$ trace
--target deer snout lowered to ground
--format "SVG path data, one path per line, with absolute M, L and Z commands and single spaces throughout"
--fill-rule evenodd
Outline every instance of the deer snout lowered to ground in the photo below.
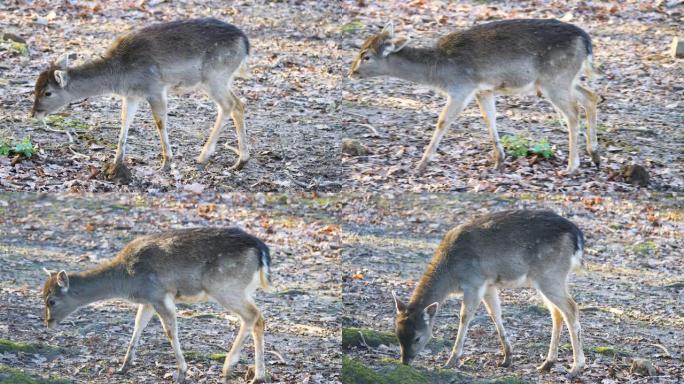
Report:
M 45 271 L 49 274 L 43 290 L 45 309 L 45 325 L 52 328 L 78 308 L 93 302 L 115 298 L 121 298 L 139 304 L 133 335 L 119 372 L 125 373 L 131 366 L 141 334 L 154 314 L 158 314 L 165 332 L 173 348 L 178 363 L 177 382 L 184 380 L 187 367 L 179 342 L 176 318 L 176 303 L 215 301 L 241 318 L 241 326 L 224 363 L 222 374 L 225 382 L 239 359 L 242 347 L 249 332 L 253 335 L 255 347 L 255 377 L 253 382 L 263 382 L 265 378 L 264 355 L 264 320 L 252 297 L 257 287 L 266 288 L 270 282 L 270 256 L 268 247 L 260 240 L 236 228 L 206 228 L 177 230 L 138 238 L 129 243 L 115 258 L 93 269 L 76 273 Z
M 161 140 L 162 170 L 169 170 L 172 154 L 167 131 L 167 92 L 169 88 L 199 86 L 214 100 L 218 107 L 218 115 L 206 143 L 197 159 L 198 163 L 205 164 L 213 153 L 226 113 L 232 117 L 237 134 L 238 147 L 236 151 L 239 158 L 231 169 L 241 169 L 249 158 L 244 121 L 244 104 L 231 89 L 234 76 L 239 69 L 245 69 L 250 47 L 248 39 L 242 31 L 234 26 L 215 19 L 207 18 L 157 24 L 127 34 L 117 39 L 103 56 L 79 66 L 69 67 L 68 54 L 53 63 L 40 74 L 35 84 L 35 99 L 31 115 L 41 120 L 70 102 L 87 97 L 104 94 L 119 94 L 122 98 L 121 130 L 114 162 L 106 167 L 105 173 L 110 179 L 125 182 L 130 178 L 123 162 L 128 131 L 141 101 L 148 101 Z
M 423 172 L 448 128 L 462 110 L 475 98 L 479 106 L 492 141 L 495 167 L 500 168 L 505 156 L 496 128 L 495 99 L 496 94 L 525 94 L 535 92 L 546 97 L 565 118 L 569 132 L 568 174 L 575 173 L 580 164 L 578 149 L 578 105 L 585 110 L 587 118 L 587 149 L 594 163 L 598 166 L 600 160 L 596 133 L 597 95 L 591 90 L 577 82 L 582 71 L 592 73 L 592 44 L 588 34 L 576 26 L 555 20 L 520 19 L 490 22 L 444 36 L 432 47 L 422 48 L 409 46 L 409 38 L 395 34 L 393 24 L 389 23 L 380 33 L 365 40 L 349 72 L 351 78 L 366 78 L 378 76 L 390 76 L 429 86 L 447 94 L 447 103 L 440 115 L 431 140 L 418 166 L 418 172 Z
M 439 307 L 449 294 L 462 293 L 463 299 L 460 311 L 460 321 L 455 343 L 446 367 L 457 366 L 462 355 L 467 329 L 480 303 L 483 303 L 496 327 L 503 349 L 503 360 L 499 365 L 508 366 L 511 362 L 511 346 L 502 323 L 498 288 L 533 287 L 540 293 L 551 314 L 552 320 L 551 342 L 546 359 L 538 370 L 549 370 L 557 360 L 560 335 L 563 319 L 569 330 L 574 362 L 568 376 L 576 377 L 585 365 L 578 308 L 568 291 L 567 280 L 570 272 L 581 265 L 584 242 L 583 234 L 575 224 L 551 212 L 522 210 L 496 213 L 476 218 L 451 230 L 446 234 L 414 291 L 408 305 L 393 294 L 397 313 L 395 322 L 396 332 L 401 348 L 401 361 L 408 365 L 424 347 L 432 336 L 432 330 Z

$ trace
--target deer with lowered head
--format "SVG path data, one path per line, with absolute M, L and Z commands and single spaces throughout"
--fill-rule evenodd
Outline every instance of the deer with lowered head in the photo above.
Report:
M 584 243 L 583 233 L 575 224 L 551 212 L 519 210 L 488 214 L 474 219 L 451 230 L 445 235 L 407 304 L 402 301 L 393 293 L 396 310 L 395 330 L 401 346 L 401 361 L 408 365 L 425 346 L 432 336 L 432 331 L 440 305 L 450 294 L 463 293 L 463 298 L 460 311 L 460 321 L 455 343 L 445 367 L 457 367 L 462 356 L 468 326 L 482 301 L 495 326 L 502 345 L 503 359 L 499 365 L 508 367 L 511 362 L 511 346 L 502 322 L 498 289 L 503 288 L 532 287 L 540 293 L 551 314 L 552 322 L 551 342 L 546 359 L 537 369 L 544 371 L 551 368 L 557 360 L 560 335 L 563 321 L 569 330 L 574 362 L 567 376 L 576 377 L 585 366 L 578 307 L 568 291 L 567 283 L 569 272 L 581 266 Z
M 569 133 L 569 150 L 567 174 L 575 174 L 580 164 L 578 149 L 578 105 L 585 109 L 587 120 L 587 149 L 593 162 L 598 166 L 600 161 L 596 132 L 597 96 L 593 91 L 579 83 L 580 72 L 592 73 L 592 44 L 589 35 L 579 27 L 555 20 L 519 19 L 487 23 L 443 36 L 433 47 L 411 47 L 408 37 L 397 35 L 391 22 L 378 34 L 366 39 L 351 67 L 349 78 L 366 78 L 380 76 L 390 76 L 429 86 L 447 95 L 447 102 L 438 119 L 435 130 L 418 166 L 418 173 L 423 172 L 449 127 L 463 109 L 475 98 L 482 114 L 492 142 L 495 168 L 501 168 L 505 156 L 496 127 L 495 96 L 501 94 L 527 94 L 535 92 L 546 97 L 565 118 Z
M 129 177 L 123 162 L 128 131 L 141 101 L 149 103 L 161 142 L 162 170 L 170 169 L 172 153 L 167 130 L 167 90 L 174 87 L 198 87 L 204 90 L 218 106 L 218 115 L 209 136 L 197 160 L 200 165 L 206 164 L 214 151 L 226 113 L 232 117 L 237 134 L 238 150 L 228 146 L 240 157 L 231 169 L 241 169 L 249 158 L 244 121 L 244 104 L 230 88 L 237 71 L 245 69 L 250 47 L 248 39 L 242 31 L 233 25 L 211 18 L 205 18 L 156 24 L 127 34 L 117 39 L 101 57 L 81 65 L 70 67 L 68 54 L 61 57 L 40 74 L 35 85 L 35 99 L 31 115 L 41 120 L 71 102 L 88 97 L 105 94 L 116 94 L 122 97 L 121 129 L 114 162 L 105 166 L 105 173 L 111 179 L 125 182 Z
M 245 340 L 251 330 L 255 346 L 255 375 L 253 383 L 265 381 L 264 353 L 264 320 L 252 297 L 257 287 L 267 288 L 270 282 L 270 259 L 269 248 L 260 240 L 237 228 L 204 228 L 175 230 L 137 238 L 129 243 L 115 258 L 93 269 L 78 273 L 54 272 L 46 270 L 48 277 L 43 289 L 43 297 L 45 305 L 45 326 L 52 328 L 78 308 L 97 301 L 118 298 L 139 304 L 134 329 L 120 372 L 124 373 L 131 367 L 142 332 L 155 313 L 159 316 L 166 335 L 171 343 L 178 365 L 176 382 L 183 382 L 188 368 L 180 347 L 176 317 L 176 303 L 217 302 L 240 317 L 241 325 L 223 366 L 222 374 L 225 383 L 239 358 Z

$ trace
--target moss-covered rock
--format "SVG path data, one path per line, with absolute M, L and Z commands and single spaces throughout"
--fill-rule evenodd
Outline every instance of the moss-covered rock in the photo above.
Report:
M 49 378 L 44 378 L 37 375 L 27 373 L 21 370 L 0 364 L 0 384 L 69 384 L 71 381 L 53 376 Z
M 371 329 L 351 327 L 343 327 L 342 332 L 342 345 L 343 349 L 348 349 L 355 346 L 363 346 L 367 345 L 371 347 L 376 347 L 382 344 L 386 345 L 399 344 L 397 338 L 393 333 L 376 331 Z
M 44 355 L 47 357 L 54 357 L 64 352 L 65 351 L 61 348 L 46 344 L 17 342 L 5 339 L 0 339 L 0 353 L 14 353 L 19 352 Z

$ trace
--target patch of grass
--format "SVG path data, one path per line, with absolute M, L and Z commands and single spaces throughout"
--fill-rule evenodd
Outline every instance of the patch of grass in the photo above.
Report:
M 226 353 L 213 353 L 215 354 L 210 354 L 209 357 L 210 360 L 219 361 L 224 361 L 226 357 Z
M 638 254 L 645 255 L 655 252 L 655 251 L 657 247 L 655 241 L 651 240 L 646 240 L 646 241 L 636 244 L 632 247 L 634 252 Z
M 342 332 L 342 346 L 344 350 L 356 346 L 363 346 L 366 344 L 371 347 L 376 347 L 382 344 L 387 345 L 398 344 L 398 340 L 394 334 L 389 332 L 381 332 L 369 329 L 352 327 L 343 327 Z
M 69 380 L 53 376 L 46 378 L 41 377 L 36 375 L 28 374 L 21 370 L 0 364 L 0 384 L 68 384 L 72 382 Z
M 591 351 L 595 353 L 602 354 L 602 355 L 615 356 L 616 352 L 614 348 L 609 346 L 596 346 L 591 348 Z
M 361 21 L 355 20 L 353 21 L 348 23 L 341 26 L 341 31 L 345 33 L 351 33 L 356 32 L 364 28 L 365 26 Z
M 80 120 L 68 118 L 58 115 L 51 115 L 46 120 L 48 124 L 54 127 L 65 129 L 66 128 L 73 129 L 77 131 L 79 130 L 84 131 L 90 129 L 90 126 L 86 123 Z
M 4 156 L 15 155 L 22 155 L 28 158 L 32 157 L 35 152 L 36 152 L 36 148 L 31 141 L 30 137 L 26 137 L 18 142 L 5 138 L 0 139 L 0 155 Z
M 442 369 L 428 370 L 401 364 L 398 360 L 385 358 L 380 360 L 382 363 L 380 367 L 370 367 L 355 359 L 344 356 L 342 366 L 342 383 L 349 384 L 365 384 L 369 383 L 378 384 L 393 384 L 398 383 L 407 384 L 440 383 L 453 383 L 468 382 L 464 376 L 457 371 L 450 369 Z
M 33 343 L 15 342 L 10 340 L 4 339 L 0 339 L 0 353 L 9 353 L 20 352 L 32 354 L 40 354 L 48 356 L 54 356 L 59 354 L 64 351 L 60 348 L 46 344 Z
M 25 43 L 20 42 L 9 39 L 5 39 L 0 36 L 0 43 L 2 47 L 11 53 L 14 53 L 23 56 L 29 56 L 28 45 Z
M 502 378 L 497 378 L 493 380 L 479 381 L 474 382 L 474 384 L 528 384 L 528 382 L 524 380 L 514 377 L 500 377 Z
M 501 138 L 501 143 L 508 153 L 514 157 L 525 157 L 533 155 L 537 155 L 544 158 L 549 158 L 553 156 L 554 152 L 547 138 L 544 138 L 536 142 L 532 141 L 529 137 L 521 135 L 508 135 Z
M 549 313 L 548 309 L 544 306 L 536 305 L 531 305 L 533 304 L 529 305 L 525 308 L 526 312 L 541 316 L 547 316 L 550 314 Z

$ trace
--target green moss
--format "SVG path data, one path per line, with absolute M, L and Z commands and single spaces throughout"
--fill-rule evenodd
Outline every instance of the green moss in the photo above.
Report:
M 497 378 L 493 380 L 481 381 L 477 381 L 473 384 L 528 384 L 528 382 L 514 377 L 500 377 L 502 378 Z
M 66 384 L 71 383 L 71 381 L 53 376 L 48 378 L 44 378 L 37 375 L 29 374 L 21 370 L 0 364 L 0 384 Z
M 356 346 L 363 346 L 367 345 L 371 347 L 376 347 L 382 344 L 387 345 L 398 344 L 398 340 L 394 334 L 387 332 L 381 332 L 369 329 L 352 327 L 344 327 L 342 330 L 342 348 L 347 349 Z
M 382 365 L 376 368 L 371 368 L 356 360 L 345 356 L 343 357 L 342 378 L 342 383 L 349 384 L 364 384 L 368 383 L 381 384 L 393 384 L 398 383 L 407 384 L 452 383 L 469 382 L 466 377 L 454 370 L 448 369 L 427 370 L 401 364 L 398 360 L 385 358 L 381 359 Z
M 345 33 L 351 33 L 356 32 L 364 28 L 364 24 L 361 22 L 357 20 L 348 23 L 341 26 L 341 31 Z
M 212 360 L 217 361 L 221 361 L 225 360 L 226 356 L 226 353 L 215 353 L 210 355 L 209 354 L 209 359 Z
M 591 348 L 591 351 L 595 353 L 612 356 L 615 356 L 616 352 L 614 348 L 613 347 L 605 346 L 596 346 Z
M 648 240 L 637 244 L 633 246 L 633 249 L 635 253 L 644 255 L 652 253 L 656 250 L 657 247 L 655 241 L 651 240 Z
M 54 356 L 59 354 L 64 351 L 60 348 L 45 344 L 31 343 L 15 342 L 10 340 L 4 339 L 0 339 L 0 353 L 4 353 L 21 352 L 33 354 L 40 354 L 50 356 Z
M 526 308 L 526 312 L 541 316 L 546 316 L 550 315 L 548 310 L 545 306 L 535 305 L 528 305 Z
M 80 120 L 67 118 L 59 115 L 52 115 L 46 119 L 48 124 L 58 128 L 63 128 L 63 129 L 67 128 L 71 129 L 84 131 L 89 129 L 90 127 L 88 124 Z

